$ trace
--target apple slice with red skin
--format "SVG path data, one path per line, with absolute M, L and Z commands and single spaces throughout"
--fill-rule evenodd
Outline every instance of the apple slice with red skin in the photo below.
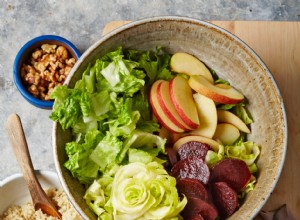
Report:
M 157 119 L 161 124 L 163 126 L 168 130 L 176 133 L 180 133 L 184 132 L 184 130 L 173 123 L 167 116 L 164 112 L 159 104 L 158 100 L 157 91 L 158 85 L 164 81 L 162 80 L 156 80 L 151 87 L 149 97 L 150 104 L 152 108 L 153 113 Z
M 178 52 L 178 53 L 173 54 L 170 61 L 170 66 L 171 70 L 178 73 L 182 73 L 190 76 L 193 75 L 203 75 L 206 79 L 212 83 L 214 82 L 213 78 L 210 71 L 208 69 L 201 61 L 192 55 L 187 53 L 182 52 Z
M 241 131 L 245 132 L 246 133 L 250 133 L 250 131 L 246 124 L 237 116 L 231 112 L 229 111 L 219 109 L 217 112 L 218 122 L 229 123 L 235 126 Z
M 168 81 L 164 81 L 158 85 L 157 92 L 158 101 L 162 109 L 170 120 L 179 127 L 187 131 L 193 130 L 193 128 L 189 127 L 182 119 L 178 113 L 172 101 L 169 88 L 169 83 Z
M 169 86 L 171 98 L 174 105 L 178 113 L 181 118 L 190 128 L 195 129 L 199 126 L 199 119 L 195 102 L 194 102 L 192 94 L 192 90 L 188 83 L 188 81 L 184 78 L 178 75 L 177 76 L 173 78 L 170 82 Z
M 200 142 L 206 144 L 207 144 L 216 152 L 218 152 L 220 144 L 216 141 L 212 139 L 203 136 L 195 135 L 189 135 L 181 138 L 176 141 L 173 146 L 174 150 L 177 152 L 180 147 L 184 144 L 188 142 L 194 141 L 196 142 Z
M 200 75 L 194 75 L 189 78 L 188 82 L 191 88 L 197 92 L 213 100 L 218 103 L 227 104 L 235 104 L 243 101 L 244 100 L 244 96 L 230 85 L 220 84 L 215 85 L 210 82 L 204 77 Z

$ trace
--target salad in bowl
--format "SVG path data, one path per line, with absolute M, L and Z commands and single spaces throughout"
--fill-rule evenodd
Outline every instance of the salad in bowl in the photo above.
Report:
M 208 69 L 200 60 L 187 53 L 168 54 L 159 48 L 155 51 L 126 50 L 120 47 L 114 51 L 107 53 L 88 67 L 72 89 L 65 86 L 57 87 L 50 96 L 56 100 L 50 118 L 60 123 L 63 129 L 72 129 L 73 140 L 67 143 L 65 147 L 68 157 L 64 165 L 80 183 L 88 186 L 83 198 L 99 219 L 179 219 L 183 217 L 187 219 L 196 218 L 212 219 L 231 216 L 240 204 L 238 200 L 254 188 L 256 180 L 254 174 L 257 170 L 256 161 L 260 151 L 259 146 L 253 142 L 246 141 L 246 133 L 250 133 L 248 126 L 252 120 L 245 107 L 245 99 L 243 95 L 213 71 Z M 196 194 L 202 188 L 201 196 Z M 200 185 L 193 189 L 195 184 Z
M 65 84 L 56 88 L 50 96 L 55 100 L 50 118 L 54 121 L 53 139 L 56 167 L 63 186 L 71 201 L 77 210 L 85 219 L 222 219 L 228 218 L 249 219 L 256 215 L 273 189 L 279 176 L 284 156 L 284 120 L 278 120 L 278 114 L 284 114 L 276 92 L 276 86 L 260 60 L 238 40 L 214 26 L 191 19 L 167 18 L 157 19 L 129 24 L 105 37 L 84 53 L 73 69 Z M 274 129 L 270 129 L 265 123 L 274 123 Z M 272 103 L 272 108 L 267 107 Z

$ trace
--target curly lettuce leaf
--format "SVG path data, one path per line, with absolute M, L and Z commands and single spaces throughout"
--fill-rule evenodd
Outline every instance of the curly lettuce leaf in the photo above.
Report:
M 117 137 L 112 134 L 108 132 L 107 132 L 103 139 L 98 143 L 95 149 L 91 152 L 90 156 L 89 156 L 91 160 L 99 166 L 99 170 L 103 172 L 107 169 L 108 169 L 114 166 L 116 162 L 116 158 L 120 151 L 121 151 L 123 144 L 124 143 L 117 138 Z
M 147 164 L 135 162 L 124 166 L 119 169 L 114 178 L 112 186 L 111 201 L 113 209 L 113 213 L 114 219 L 170 219 L 178 216 L 187 203 L 187 200 L 184 196 L 181 201 L 176 188 L 176 181 L 174 177 L 169 176 L 163 166 L 155 162 Z
M 123 149 L 122 150 L 118 156 L 116 161 L 122 162 L 125 157 L 127 154 L 129 149 L 132 148 L 139 148 L 150 153 L 149 151 L 152 149 L 157 149 L 156 155 L 155 156 L 160 152 L 164 153 L 165 151 L 165 147 L 166 139 L 161 138 L 160 136 L 156 135 L 150 133 L 137 130 L 135 130 L 129 138 L 125 140 Z
M 205 162 L 206 162 L 209 167 L 210 165 L 210 167 L 214 165 L 224 158 L 224 147 L 223 145 L 219 145 L 219 149 L 218 152 L 212 151 L 214 150 L 209 150 L 207 153 L 205 158 Z
M 247 141 L 249 142 L 240 142 L 236 145 L 232 146 L 225 146 L 225 150 L 227 157 L 234 158 L 242 160 L 247 164 L 249 168 L 251 173 L 253 173 L 257 171 L 257 167 L 255 163 L 255 162 L 258 157 L 260 153 L 260 149 L 258 145 L 253 142 Z
M 244 199 L 247 194 L 251 191 L 254 190 L 255 185 L 257 180 L 256 179 L 252 174 L 252 176 L 250 180 L 244 188 L 239 192 L 238 197 L 240 199 Z
M 219 77 L 216 71 L 212 69 L 210 69 L 210 71 L 214 80 L 214 83 L 217 84 L 225 84 L 229 85 L 231 84 L 227 81 Z
M 84 141 L 80 142 L 73 141 L 66 144 L 66 152 L 68 156 L 69 160 L 63 164 L 72 174 L 75 177 L 82 183 L 86 184 L 90 184 L 94 179 L 98 178 L 99 174 L 99 165 L 90 159 L 90 154 L 95 148 L 98 142 L 103 138 L 103 134 L 98 131 L 93 129 L 88 132 L 85 136 Z
M 126 51 L 127 55 L 128 58 L 133 60 L 139 63 L 139 67 L 145 70 L 146 73 L 149 79 L 148 84 L 150 85 L 155 81 L 159 79 L 169 80 L 173 78 L 174 76 L 170 70 L 168 68 L 170 60 L 170 55 L 166 53 L 163 53 L 162 48 L 158 48 L 155 52 L 151 51 L 144 51 L 130 50 Z
M 253 120 L 250 114 L 243 105 L 239 105 L 235 106 L 232 110 L 232 112 L 238 116 L 246 125 L 249 124 L 253 123 Z
M 82 115 L 81 106 L 81 99 L 82 93 L 81 91 L 73 90 L 70 89 L 65 86 L 59 86 L 55 88 L 51 94 L 51 98 L 55 98 L 55 104 L 54 102 L 53 110 L 49 117 L 51 119 L 60 123 L 63 129 L 66 129 L 72 127 L 79 121 L 83 114 Z
M 247 164 L 249 169 L 251 173 L 255 173 L 258 169 L 256 163 L 255 163 L 257 159 L 260 154 L 260 148 L 256 143 L 248 141 L 244 141 L 244 137 L 245 135 L 243 132 L 240 137 L 233 145 L 227 146 L 220 145 L 219 147 L 219 151 L 217 152 L 210 150 L 207 153 L 205 160 L 208 165 L 208 166 L 212 166 L 224 158 L 234 158 L 242 160 Z

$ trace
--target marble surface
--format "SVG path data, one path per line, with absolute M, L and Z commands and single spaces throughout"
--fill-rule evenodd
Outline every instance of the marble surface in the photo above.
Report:
M 7 137 L 6 122 L 7 116 L 15 111 L 21 118 L 35 169 L 55 170 L 53 159 L 51 142 L 52 122 L 49 118 L 50 110 L 44 110 L 36 108 L 25 101 L 17 90 L 13 82 L 12 69 L 14 59 L 19 49 L 29 40 L 37 36 L 45 34 L 55 34 L 66 38 L 73 42 L 78 48 L 82 52 L 99 39 L 106 23 L 115 20 L 135 20 L 147 17 L 165 15 L 175 15 L 186 16 L 206 20 L 287 20 L 300 21 L 300 0 L 294 0 L 257 0 L 251 1 L 243 0 L 239 1 L 193 0 L 157 0 L 145 2 L 141 0 L 89 0 L 85 1 L 75 0 L 58 1 L 54 0 L 41 1 L 1 0 L 0 5 L 0 38 L 1 42 L 0 51 L 0 180 L 20 171 Z

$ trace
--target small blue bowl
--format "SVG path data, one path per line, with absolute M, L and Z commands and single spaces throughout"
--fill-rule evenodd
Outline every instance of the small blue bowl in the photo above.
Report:
M 21 94 L 28 102 L 37 107 L 45 109 L 51 109 L 53 105 L 54 101 L 47 101 L 39 99 L 35 97 L 27 91 L 23 84 L 20 74 L 21 72 L 22 64 L 27 61 L 29 57 L 35 49 L 40 47 L 44 44 L 54 44 L 60 46 L 64 46 L 68 51 L 73 58 L 77 61 L 81 55 L 77 48 L 69 41 L 59 36 L 53 35 L 43 35 L 33 39 L 29 41 L 21 48 L 16 57 L 14 62 L 13 69 L 13 75 L 15 84 L 17 88 Z

